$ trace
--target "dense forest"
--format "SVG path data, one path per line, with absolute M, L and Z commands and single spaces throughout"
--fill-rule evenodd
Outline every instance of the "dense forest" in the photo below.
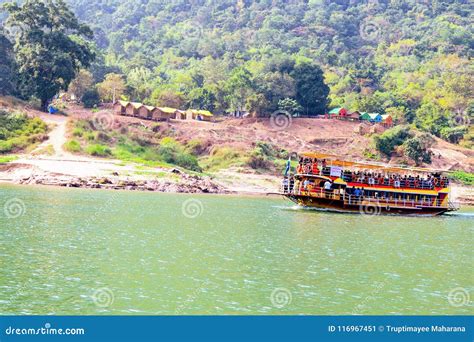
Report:
M 473 38 L 472 3 L 468 0 L 365 0 L 320 0 L 298 1 L 276 0 L 193 0 L 107 0 L 103 1 L 67 0 L 68 4 L 79 20 L 93 31 L 94 41 L 91 45 L 95 59 L 89 66 L 88 60 L 69 87 L 92 106 L 97 100 L 110 101 L 115 90 L 116 95 L 154 105 L 206 109 L 216 113 L 226 113 L 244 110 L 265 116 L 280 108 L 298 114 L 314 115 L 323 113 L 332 107 L 343 106 L 351 110 L 390 113 L 399 123 L 416 125 L 420 129 L 450 141 L 472 147 L 473 132 L 470 123 L 474 110 L 472 53 L 474 44 Z M 0 35 L 0 78 L 4 92 L 12 92 L 16 85 L 6 81 L 14 63 L 6 58 L 14 53 L 15 33 L 7 28 Z M 0 17 L 3 21 L 8 16 L 5 11 Z

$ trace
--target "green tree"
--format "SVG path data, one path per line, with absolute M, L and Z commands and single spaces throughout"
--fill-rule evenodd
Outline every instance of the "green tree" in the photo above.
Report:
M 324 79 L 323 72 L 319 66 L 315 64 L 307 62 L 303 62 L 296 65 L 292 73 L 292 75 L 295 81 L 296 91 L 296 99 L 303 108 L 303 113 L 306 115 L 314 115 L 326 113 L 328 103 L 329 87 L 325 84 Z
M 15 3 L 8 3 L 3 6 L 9 14 L 6 25 L 15 35 L 15 43 L 14 48 L 23 95 L 28 97 L 34 95 L 40 99 L 42 109 L 46 110 L 48 101 L 62 89 L 66 90 L 80 68 L 88 67 L 95 57 L 85 39 L 92 39 L 93 33 L 89 27 L 79 22 L 73 13 L 62 0 L 53 1 L 27 0 L 22 6 Z
M 117 99 L 125 93 L 126 87 L 125 82 L 122 75 L 113 73 L 111 73 L 106 75 L 104 81 L 98 84 L 97 87 L 100 97 L 104 101 L 113 101 L 114 97 Z
M 251 96 L 253 89 L 252 74 L 245 68 L 240 67 L 234 69 L 231 74 L 229 78 L 226 82 L 225 87 L 226 94 L 225 99 L 229 106 L 228 110 L 232 112 L 243 110 L 249 96 Z
M 425 133 L 425 134 L 418 135 L 414 137 L 410 138 L 404 142 L 403 147 L 406 155 L 416 163 L 416 165 L 420 165 L 422 163 L 431 163 L 431 154 L 432 154 L 429 150 L 430 145 L 433 143 L 433 139 L 430 135 Z
M 82 69 L 78 72 L 78 74 L 77 75 L 71 83 L 68 89 L 69 93 L 73 94 L 75 95 L 77 99 L 81 99 L 85 93 L 87 91 L 91 89 L 94 82 L 93 81 L 93 77 L 92 73 L 86 70 Z
M 434 103 L 424 103 L 416 112 L 416 117 L 415 122 L 417 127 L 434 135 L 440 137 L 442 129 L 450 126 L 449 114 Z
M 385 131 L 379 136 L 374 136 L 374 140 L 376 149 L 380 152 L 389 157 L 396 147 L 402 145 L 406 139 L 410 138 L 412 135 L 408 126 L 397 126 Z
M 278 104 L 278 108 L 281 110 L 286 111 L 293 115 L 298 114 L 304 109 L 298 104 L 296 100 L 290 98 L 286 98 L 284 99 L 279 101 Z
M 13 47 L 11 43 L 3 33 L 0 27 L 0 95 L 12 94 L 15 89 L 14 76 L 15 70 L 14 65 L 15 67 L 13 52 Z
M 188 96 L 188 107 L 191 108 L 202 109 L 212 111 L 213 113 L 216 108 L 215 104 L 217 99 L 213 91 L 209 89 L 205 88 L 196 88 L 191 90 Z

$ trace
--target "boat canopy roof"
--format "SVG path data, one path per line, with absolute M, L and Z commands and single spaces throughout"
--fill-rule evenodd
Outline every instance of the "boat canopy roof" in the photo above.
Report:
M 297 154 L 301 157 L 321 159 L 326 159 L 326 160 L 330 166 L 338 166 L 350 168 L 371 169 L 378 170 L 386 172 L 395 172 L 404 173 L 408 172 L 425 173 L 443 173 L 448 171 L 444 170 L 423 168 L 415 167 L 409 167 L 398 165 L 388 165 L 381 163 L 362 161 L 349 161 L 340 159 L 339 157 L 335 155 L 316 152 L 305 152 Z

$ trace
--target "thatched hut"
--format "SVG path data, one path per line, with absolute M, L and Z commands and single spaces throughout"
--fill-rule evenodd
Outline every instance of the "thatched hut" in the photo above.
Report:
M 198 113 L 198 118 L 196 119 L 203 121 L 212 121 L 213 117 L 213 115 L 210 111 L 204 110 L 199 110 Z
M 120 101 L 116 101 L 113 106 L 114 110 L 114 113 L 118 115 L 125 115 L 126 111 L 126 108 L 129 103 L 128 101 L 124 101 L 118 100 Z
M 138 109 L 138 116 L 142 118 L 148 119 L 152 119 L 153 114 L 153 110 L 157 107 L 152 106 L 144 105 Z
M 155 120 L 159 121 L 168 120 L 174 118 L 175 116 L 176 109 L 167 107 L 156 107 L 152 112 L 152 119 Z
M 186 118 L 186 112 L 181 110 L 176 110 L 175 115 L 175 119 L 180 120 L 186 120 L 187 116 Z
M 133 102 L 129 102 L 125 108 L 125 115 L 132 116 L 138 116 L 138 112 L 139 110 L 143 105 L 144 104 Z
M 196 119 L 198 115 L 198 111 L 197 110 L 189 109 L 186 112 L 186 120 L 194 120 Z

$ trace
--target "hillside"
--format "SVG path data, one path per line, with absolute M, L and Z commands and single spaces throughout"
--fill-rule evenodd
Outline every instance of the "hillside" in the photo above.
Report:
M 272 1 L 241 0 L 237 1 L 166 1 L 156 0 L 94 1 L 68 0 L 68 4 L 81 22 L 88 25 L 93 31 L 95 60 L 72 87 L 81 97 L 83 90 L 96 87 L 102 101 L 112 101 L 112 88 L 119 96 L 153 105 L 205 109 L 219 114 L 249 111 L 264 117 L 282 106 L 293 113 L 320 114 L 334 106 L 344 106 L 350 110 L 389 113 L 400 123 L 413 123 L 420 129 L 450 142 L 472 148 L 474 133 L 471 123 L 474 114 L 471 63 L 473 42 L 472 27 L 472 4 L 467 0 L 448 0 L 424 1 L 404 0 L 350 1 L 346 0 Z M 14 30 L 10 30 L 9 40 L 15 42 Z M 320 67 L 324 74 L 324 84 L 319 74 Z M 310 69 L 302 67 L 306 62 L 311 64 Z M 31 92 L 20 96 L 31 97 Z
M 276 130 L 272 120 L 262 118 L 228 119 L 213 123 L 207 122 L 173 120 L 161 123 L 129 117 L 116 116 L 106 107 L 94 112 L 70 103 L 64 109 L 65 115 L 50 115 L 28 109 L 30 116 L 40 117 L 50 125 L 49 139 L 29 152 L 16 154 L 18 159 L 1 168 L 0 179 L 18 182 L 34 182 L 44 184 L 77 184 L 93 179 L 91 184 L 108 178 L 114 184 L 121 182 L 157 182 L 155 186 L 166 184 L 169 188 L 159 187 L 165 191 L 196 191 L 183 188 L 190 180 L 214 188 L 213 191 L 266 192 L 276 191 L 288 152 L 316 150 L 334 154 L 350 160 L 367 160 L 367 151 L 373 149 L 373 133 L 359 134 L 360 123 L 323 119 L 293 119 L 286 129 Z M 474 171 L 474 151 L 436 139 L 430 149 L 436 154 L 430 168 L 454 170 Z M 9 106 L 8 110 L 25 110 L 21 102 L 11 105 L 11 101 L 2 101 L 3 105 Z M 163 159 L 164 140 L 169 151 L 178 155 L 177 159 Z M 408 160 L 401 155 L 393 155 L 390 163 L 404 163 Z M 195 173 L 189 170 L 193 157 L 202 172 Z M 71 141 L 79 142 L 77 150 L 68 150 Z M 171 171 L 176 167 L 172 163 L 181 165 L 178 175 Z M 388 159 L 376 158 L 380 162 L 388 162 Z

